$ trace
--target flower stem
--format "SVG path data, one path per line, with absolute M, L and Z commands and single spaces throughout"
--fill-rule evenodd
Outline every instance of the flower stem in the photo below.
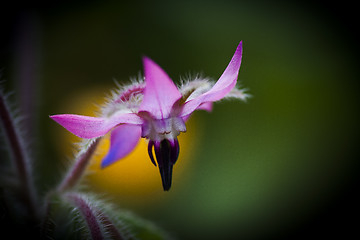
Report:
M 79 181 L 83 175 L 86 169 L 89 164 L 91 158 L 96 149 L 97 146 L 101 139 L 102 138 L 98 138 L 93 142 L 92 142 L 85 152 L 79 154 L 79 155 L 76 159 L 74 164 L 58 187 L 57 191 L 62 192 L 64 192 L 74 187 Z
M 95 240 L 99 240 L 104 239 L 103 232 L 102 234 L 101 227 L 101 222 L 99 222 L 97 217 L 91 206 L 88 201 L 79 194 L 73 193 L 68 193 L 64 196 L 73 204 L 74 204 L 84 218 L 86 222 L 92 239 Z
M 55 227 L 55 224 L 52 222 L 51 217 L 51 202 L 50 202 L 53 195 L 53 192 L 49 192 L 45 198 L 44 197 L 43 214 L 43 218 L 40 225 L 40 233 L 41 239 L 50 239 Z
M 118 240 L 123 240 L 125 239 L 122 234 L 113 223 L 107 215 L 98 209 L 95 209 L 96 212 L 99 217 L 100 218 L 101 218 L 104 225 L 104 227 L 108 233 L 110 235 L 111 239 Z
M 35 206 L 36 198 L 34 185 L 30 170 L 30 164 L 27 153 L 19 135 L 18 131 L 16 130 L 14 121 L 11 115 L 2 92 L 0 90 L 0 120 L 2 124 L 3 129 L 8 142 L 14 164 L 17 171 L 18 178 L 20 182 L 25 203 L 27 206 L 29 214 L 32 218 L 36 218 L 37 212 Z

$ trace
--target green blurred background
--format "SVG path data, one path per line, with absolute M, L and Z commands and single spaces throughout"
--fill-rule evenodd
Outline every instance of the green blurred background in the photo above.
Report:
M 226 101 L 216 104 L 212 113 L 200 112 L 195 114 L 198 136 L 194 141 L 197 146 L 189 161 L 187 171 L 168 193 L 162 193 L 161 200 L 148 203 L 146 197 L 135 204 L 118 196 L 113 201 L 162 227 L 175 237 L 181 239 L 268 239 L 272 238 L 303 239 L 310 236 L 321 237 L 334 236 L 343 237 L 357 234 L 358 222 L 352 218 L 359 215 L 357 190 L 359 120 L 358 111 L 359 71 L 358 62 L 359 46 L 356 38 L 354 9 L 345 2 L 331 4 L 297 1 L 141 1 L 54 1 L 38 7 L 15 7 L 3 8 L 1 50 L 0 66 L 6 90 L 14 90 L 18 103 L 27 116 L 34 148 L 41 148 L 35 153 L 40 161 L 34 164 L 38 172 L 37 179 L 43 191 L 53 186 L 61 173 L 63 156 L 58 151 L 57 125 L 49 120 L 48 115 L 68 112 L 63 102 L 71 102 L 71 98 L 90 89 L 100 89 L 97 99 L 105 94 L 103 90 L 114 87 L 113 79 L 126 82 L 142 70 L 141 56 L 147 55 L 161 65 L 175 81 L 190 73 L 202 72 L 206 76 L 218 78 L 228 63 L 239 41 L 243 39 L 244 51 L 239 81 L 254 96 L 248 102 Z

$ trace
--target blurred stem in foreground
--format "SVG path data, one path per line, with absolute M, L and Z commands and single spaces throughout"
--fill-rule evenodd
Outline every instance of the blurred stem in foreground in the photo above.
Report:
M 29 212 L 29 216 L 34 219 L 38 218 L 37 217 L 36 204 L 36 198 L 35 189 L 32 176 L 31 175 L 31 169 L 29 157 L 23 142 L 20 136 L 19 130 L 16 125 L 13 117 L 12 117 L 4 95 L 2 91 L 0 91 L 0 117 L 4 134 L 8 144 L 11 159 L 13 160 L 13 164 L 16 169 L 17 175 L 18 180 L 19 178 L 19 186 L 21 189 L 21 194 L 23 198 Z
M 13 68 L 13 73 L 16 86 L 16 90 L 18 94 L 17 104 L 21 112 L 26 119 L 23 123 L 23 126 L 26 131 L 26 137 L 30 136 L 33 140 L 38 135 L 38 126 L 37 122 L 39 115 L 38 107 L 41 100 L 41 80 L 40 76 L 42 52 L 41 50 L 42 33 L 41 29 L 42 25 L 39 19 L 39 17 L 36 11 L 29 11 L 24 13 L 19 20 L 18 25 L 14 33 L 14 45 Z
M 88 147 L 87 147 L 85 151 L 81 151 L 76 158 L 73 165 L 64 178 L 60 184 L 57 190 L 60 192 L 64 192 L 76 186 L 79 181 L 80 181 L 86 170 L 88 165 L 89 165 L 91 158 L 95 151 L 101 139 L 102 138 L 98 138 L 94 141 L 90 142 Z

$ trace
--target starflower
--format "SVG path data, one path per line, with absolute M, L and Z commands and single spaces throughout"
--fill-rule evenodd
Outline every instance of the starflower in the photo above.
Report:
M 218 81 L 214 83 L 207 79 L 198 77 L 191 81 L 184 83 L 178 88 L 162 68 L 147 57 L 143 57 L 144 73 L 144 80 L 135 81 L 128 86 L 123 86 L 120 90 L 116 91 L 103 109 L 99 117 L 93 117 L 70 114 L 64 114 L 49 116 L 54 120 L 72 133 L 82 138 L 97 138 L 111 132 L 110 149 L 100 165 L 105 167 L 124 157 L 132 151 L 141 137 L 148 139 L 148 153 L 152 162 L 156 167 L 156 162 L 159 167 L 164 191 L 169 190 L 171 186 L 173 166 L 179 157 L 179 144 L 177 137 L 180 133 L 186 131 L 185 122 L 195 110 L 204 110 L 211 111 L 213 102 L 230 97 L 246 100 L 248 96 L 244 91 L 236 88 L 236 84 L 242 56 L 242 42 L 240 42 L 230 62 Z M 153 149 L 155 153 L 154 158 Z

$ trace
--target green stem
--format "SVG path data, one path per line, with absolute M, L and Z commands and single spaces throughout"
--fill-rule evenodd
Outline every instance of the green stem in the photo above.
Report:
M 74 164 L 68 172 L 67 174 L 59 186 L 58 189 L 59 192 L 64 192 L 71 189 L 72 188 L 77 185 L 77 184 L 80 180 L 88 166 L 91 158 L 95 151 L 97 146 L 100 141 L 101 138 L 98 138 L 92 143 L 91 144 L 85 152 L 79 154 L 79 155 L 76 159 Z
M 44 202 L 42 212 L 43 210 L 43 215 L 42 213 L 43 218 L 40 224 L 40 239 L 51 239 L 55 228 L 55 225 L 51 218 L 52 199 L 54 196 L 55 192 L 50 191 L 47 194 L 44 198 Z
M 17 172 L 18 178 L 20 182 L 25 203 L 27 206 L 29 213 L 32 218 L 36 218 L 37 213 L 35 206 L 35 190 L 31 176 L 30 167 L 30 163 L 26 152 L 18 132 L 15 127 L 14 121 L 6 104 L 5 99 L 1 91 L 0 92 L 0 120 L 2 123 L 3 129 L 9 145 L 11 153 L 12 158 Z
M 123 240 L 125 239 L 121 233 L 113 223 L 108 216 L 99 209 L 95 209 L 96 212 L 100 219 L 101 217 L 103 224 L 111 238 L 111 239 L 118 240 Z
M 80 194 L 72 193 L 67 193 L 65 196 L 69 202 L 71 202 L 78 209 L 85 220 L 87 224 L 91 238 L 94 240 L 100 240 L 104 239 L 104 236 L 101 230 L 101 224 L 98 220 L 98 219 L 93 210 L 92 207 L 87 200 L 83 198 Z

